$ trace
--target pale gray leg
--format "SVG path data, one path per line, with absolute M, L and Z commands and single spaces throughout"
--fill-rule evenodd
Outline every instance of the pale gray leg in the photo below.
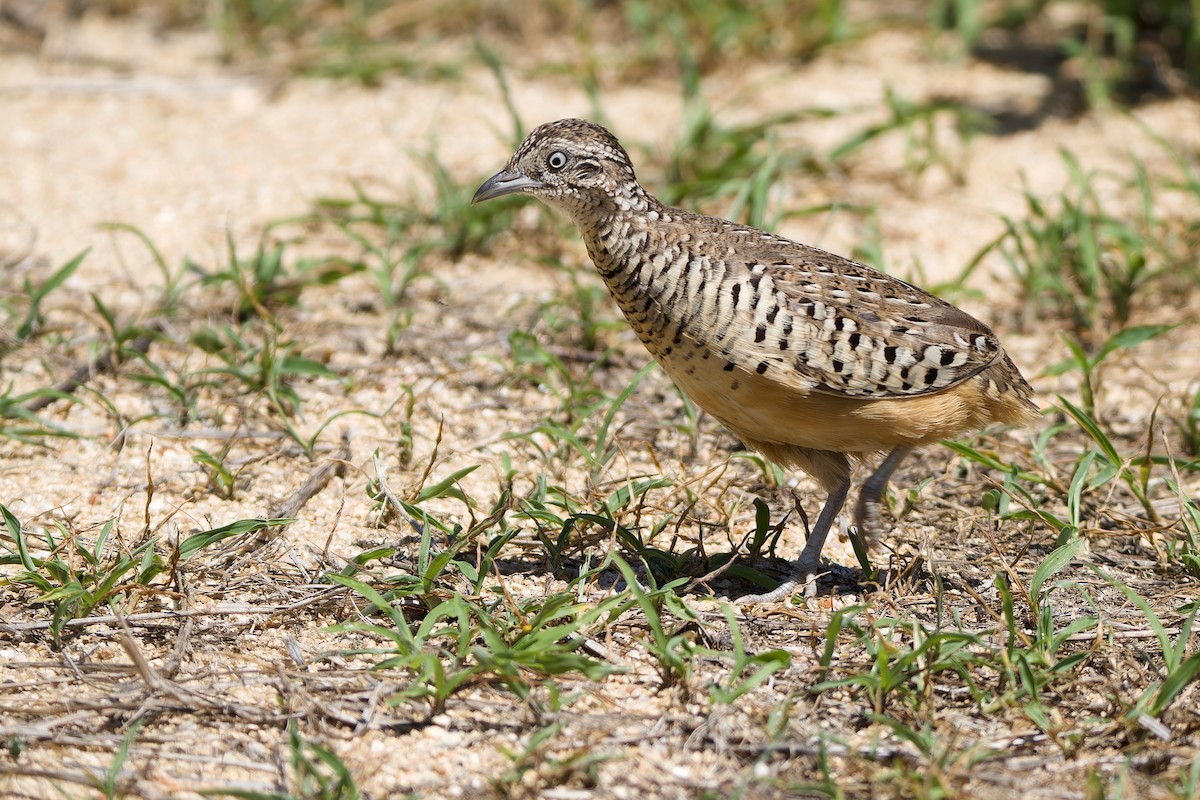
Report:
M 847 476 L 831 491 L 812 532 L 789 577 L 774 590 L 763 594 L 742 596 L 735 601 L 740 604 L 777 602 L 787 597 L 799 586 L 807 583 L 811 590 L 816 584 L 810 580 L 820 571 L 820 557 L 827 534 L 844 503 L 850 487 L 850 480 Z M 912 449 L 907 447 L 898 447 L 890 452 L 863 484 L 856 506 L 855 521 L 859 540 L 865 550 L 879 533 L 879 507 L 890 476 Z
M 831 491 L 810 535 L 788 578 L 774 590 L 763 594 L 742 596 L 735 603 L 753 603 L 776 602 L 789 596 L 797 586 L 806 583 L 820 571 L 820 557 L 826 537 L 833 522 L 843 506 L 850 487 L 850 480 L 847 476 Z
M 891 451 L 864 483 L 860 491 L 856 508 L 855 521 L 857 533 L 864 547 L 868 547 L 879 534 L 879 511 L 881 500 L 889 479 L 894 471 L 912 449 L 907 447 L 898 447 Z

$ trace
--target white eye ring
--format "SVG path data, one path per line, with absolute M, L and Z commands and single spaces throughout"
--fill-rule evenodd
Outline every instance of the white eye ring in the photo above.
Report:
M 562 169 L 567 164 L 567 157 L 562 151 L 556 151 L 549 156 L 547 163 L 551 170 L 557 171 Z

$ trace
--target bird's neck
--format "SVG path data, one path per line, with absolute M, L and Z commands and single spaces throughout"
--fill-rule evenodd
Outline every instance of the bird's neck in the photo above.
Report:
M 628 189 L 612 195 L 606 195 L 597 203 L 594 197 L 587 205 L 572 210 L 571 216 L 579 228 L 592 260 L 603 277 L 612 278 L 630 267 L 631 255 L 645 247 L 647 238 L 651 236 L 656 223 L 663 219 L 668 209 L 658 200 L 635 184 Z

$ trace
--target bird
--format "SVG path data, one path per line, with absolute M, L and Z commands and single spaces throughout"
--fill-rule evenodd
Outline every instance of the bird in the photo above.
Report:
M 788 598 L 799 587 L 812 596 L 825 539 L 848 498 L 855 465 L 883 457 L 861 486 L 855 510 L 856 533 L 864 547 L 880 534 L 880 503 L 892 473 L 911 450 L 994 424 L 1027 425 L 1039 416 L 1032 389 L 988 326 L 937 296 L 862 263 L 746 225 L 668 206 L 641 187 L 627 152 L 607 128 L 585 119 L 560 119 L 532 129 L 502 169 L 477 188 L 471 205 L 508 195 L 529 195 L 566 214 L 580 231 L 591 260 L 632 329 L 659 365 L 682 391 L 750 449 L 774 462 L 809 474 L 826 494 L 825 502 L 787 578 L 774 591 L 738 598 L 735 603 L 771 603 Z

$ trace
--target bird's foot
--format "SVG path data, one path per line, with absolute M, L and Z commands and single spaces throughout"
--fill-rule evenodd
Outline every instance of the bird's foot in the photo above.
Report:
M 784 581 L 776 588 L 766 593 L 747 595 L 738 598 L 733 602 L 737 605 L 744 605 L 779 602 L 788 599 L 797 588 L 802 589 L 805 598 L 816 597 L 817 579 L 823 572 L 819 563 L 810 564 L 798 563 Z

